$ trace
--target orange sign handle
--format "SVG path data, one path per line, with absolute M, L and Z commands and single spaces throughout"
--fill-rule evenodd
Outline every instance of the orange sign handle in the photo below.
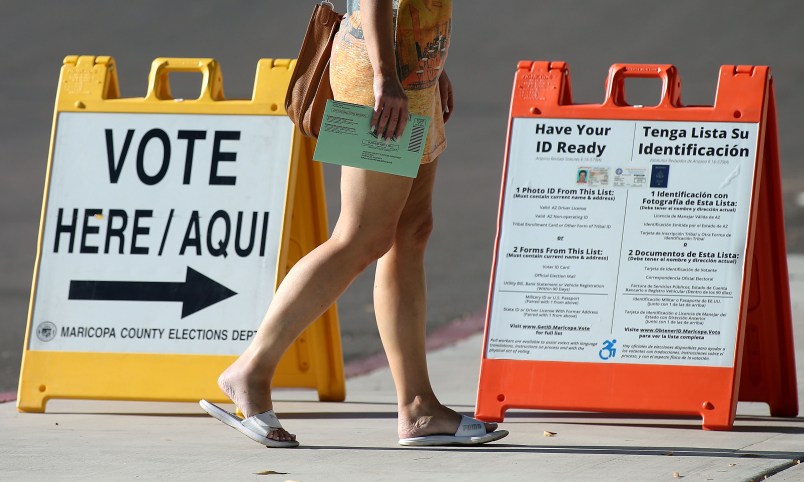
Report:
M 677 70 L 673 65 L 665 64 L 614 64 L 610 68 L 606 84 L 606 94 L 604 105 L 609 107 L 630 105 L 625 101 L 625 78 L 657 78 L 662 80 L 662 93 L 659 107 L 680 107 L 681 84 Z

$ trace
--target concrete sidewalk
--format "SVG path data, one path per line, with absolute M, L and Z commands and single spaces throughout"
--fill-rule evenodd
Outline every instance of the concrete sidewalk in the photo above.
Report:
M 733 432 L 701 431 L 699 419 L 658 416 L 539 411 L 509 411 L 502 426 L 512 434 L 499 442 L 472 448 L 403 448 L 396 444 L 396 408 L 393 388 L 387 367 L 365 375 L 348 379 L 345 403 L 322 403 L 309 391 L 278 391 L 275 406 L 285 426 L 298 435 L 302 445 L 296 449 L 266 449 L 203 413 L 197 405 L 121 402 L 49 401 L 47 414 L 18 414 L 12 402 L 0 406 L 0 480 L 200 480 L 319 481 L 486 480 L 583 481 L 755 481 L 770 475 L 770 481 L 804 481 L 804 442 L 804 418 L 772 419 L 765 404 L 740 403 Z M 431 377 L 442 401 L 467 414 L 473 412 L 482 337 L 478 333 L 430 355 Z M 790 257 L 800 402 L 804 382 L 804 257 Z M 547 438 L 544 431 L 556 433 Z

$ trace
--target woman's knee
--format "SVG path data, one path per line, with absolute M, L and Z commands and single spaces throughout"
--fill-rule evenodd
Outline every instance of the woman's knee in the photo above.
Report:
M 401 219 L 396 231 L 395 244 L 400 247 L 423 250 L 426 246 L 433 230 L 434 223 L 432 214 L 429 210 L 426 212 L 420 213 L 413 217 Z
M 343 250 L 349 251 L 363 269 L 373 262 L 380 258 L 392 248 L 395 242 L 395 231 L 393 227 L 366 229 L 347 229 L 339 230 L 336 228 L 331 239 L 339 244 Z
M 380 232 L 376 232 L 362 240 L 363 252 L 365 253 L 367 261 L 370 263 L 380 258 L 384 255 L 394 246 L 395 240 L 395 233 L 393 229 L 389 229 Z

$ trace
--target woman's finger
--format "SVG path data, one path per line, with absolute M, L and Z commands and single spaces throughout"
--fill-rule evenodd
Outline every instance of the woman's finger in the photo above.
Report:
M 402 120 L 401 114 L 403 109 L 395 106 L 391 111 L 385 134 L 385 139 L 390 139 L 395 141 L 402 135 L 399 131 L 399 127 Z
M 396 135 L 397 127 L 399 123 L 399 109 L 393 109 L 390 114 L 385 134 L 386 141 L 388 139 L 396 140 Z
M 382 107 L 379 103 L 375 103 L 374 110 L 372 116 L 370 120 L 370 126 L 371 132 L 376 133 L 378 128 L 379 119 L 382 111 Z
M 442 73 L 439 79 L 439 91 L 441 99 L 443 119 L 445 124 L 450 117 L 454 107 L 454 102 L 451 83 L 445 71 Z
M 409 111 L 406 109 L 400 111 L 398 118 L 399 120 L 394 135 L 394 140 L 400 139 L 403 134 L 410 116 L 409 115 Z
M 453 92 L 450 84 L 449 90 L 448 91 L 447 102 L 447 106 L 445 122 L 447 121 L 452 114 L 454 110 L 454 101 Z
M 387 130 L 391 117 L 393 110 L 394 109 L 387 104 L 384 104 L 379 119 L 377 126 L 377 137 L 385 139 L 387 136 Z

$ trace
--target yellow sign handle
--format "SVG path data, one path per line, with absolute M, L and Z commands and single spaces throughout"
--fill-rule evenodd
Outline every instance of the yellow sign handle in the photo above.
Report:
M 214 59 L 208 58 L 157 58 L 152 63 L 149 75 L 149 84 L 145 101 L 156 101 L 173 100 L 170 90 L 169 74 L 173 72 L 197 72 L 203 75 L 200 95 L 195 101 L 220 101 L 224 100 L 222 73 L 219 65 Z

